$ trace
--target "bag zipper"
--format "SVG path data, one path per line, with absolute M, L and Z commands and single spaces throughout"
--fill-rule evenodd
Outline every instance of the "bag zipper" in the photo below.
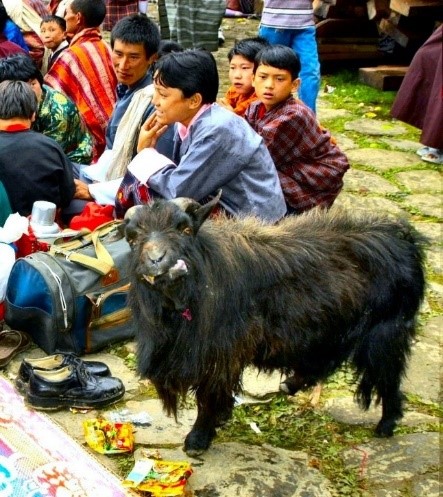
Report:
M 63 315 L 63 318 L 65 329 L 69 328 L 68 327 L 68 314 L 66 300 L 63 292 L 62 283 L 60 277 L 51 269 L 49 265 L 44 262 L 40 260 L 39 262 L 45 266 L 51 275 L 54 279 L 57 285 L 59 292 L 59 298 L 62 311 Z
M 107 324 L 111 325 L 120 324 L 126 320 L 131 316 L 131 311 L 127 308 L 116 311 L 104 317 L 101 316 L 101 309 L 105 301 L 114 294 L 126 292 L 129 291 L 130 283 L 127 284 L 100 294 L 96 299 L 91 295 L 87 295 L 91 302 L 93 307 L 92 309 L 90 322 L 88 328 L 95 329 Z

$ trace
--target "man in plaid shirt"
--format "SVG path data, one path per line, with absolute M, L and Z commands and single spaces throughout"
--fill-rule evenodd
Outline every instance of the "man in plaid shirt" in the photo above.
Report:
M 303 103 L 292 96 L 300 84 L 298 76 L 300 69 L 299 60 L 291 48 L 281 45 L 272 45 L 260 51 L 255 61 L 254 78 L 253 82 L 258 99 L 248 107 L 245 117 L 255 131 L 263 137 L 277 169 L 289 213 L 300 213 L 316 206 L 330 208 L 343 186 L 343 176 L 349 165 L 347 158 L 332 140 L 330 133 L 320 126 L 313 112 Z
M 130 15 L 137 14 L 139 11 L 139 4 L 138 0 L 106 0 L 106 16 L 103 23 L 103 29 L 106 31 L 111 31 L 116 23 L 123 18 Z

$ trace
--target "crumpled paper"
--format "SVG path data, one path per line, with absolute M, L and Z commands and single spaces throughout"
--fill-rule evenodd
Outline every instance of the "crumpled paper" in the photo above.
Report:
M 29 222 L 28 218 L 22 216 L 18 213 L 14 213 L 9 215 L 5 222 L 3 227 L 0 227 L 0 242 L 8 244 L 12 243 L 20 239 L 23 234 L 28 234 Z
M 134 437 L 131 423 L 114 423 L 102 418 L 96 418 L 84 421 L 83 424 L 85 440 L 90 447 L 97 452 L 103 454 L 113 454 L 127 452 L 132 452 L 134 447 Z
M 165 497 L 184 496 L 188 478 L 192 475 L 193 470 L 191 464 L 187 461 L 167 461 L 156 458 L 143 457 L 136 460 L 133 468 L 126 478 L 122 483 L 123 487 L 136 489 L 144 492 L 148 492 L 151 497 Z

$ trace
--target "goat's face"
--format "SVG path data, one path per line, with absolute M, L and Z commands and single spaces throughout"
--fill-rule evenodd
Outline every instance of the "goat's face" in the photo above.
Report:
M 201 225 L 217 204 L 222 192 L 218 196 L 203 206 L 193 200 L 181 198 L 169 201 L 161 200 L 156 201 L 149 205 L 138 206 L 129 210 L 125 219 L 124 231 L 126 239 L 131 246 L 136 260 L 135 268 L 136 276 L 146 281 L 152 285 L 162 282 L 162 284 L 173 281 L 188 274 L 186 259 L 187 249 L 197 233 Z

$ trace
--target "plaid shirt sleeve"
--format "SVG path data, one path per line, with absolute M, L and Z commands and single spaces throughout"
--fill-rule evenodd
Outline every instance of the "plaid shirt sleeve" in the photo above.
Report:
M 263 138 L 269 150 L 277 169 L 286 202 L 298 213 L 302 212 L 316 206 L 330 207 L 343 186 L 343 176 L 349 165 L 346 157 L 334 143 L 329 132 L 322 128 L 317 121 L 315 115 L 303 104 L 291 98 L 282 104 L 268 112 L 263 112 L 264 106 L 260 103 L 252 104 L 248 110 L 246 118 L 251 125 Z
M 129 171 L 127 171 L 121 183 L 116 195 L 115 204 L 115 214 L 117 219 L 122 219 L 129 208 L 138 205 L 148 204 L 152 197 L 148 186 L 142 183 Z

